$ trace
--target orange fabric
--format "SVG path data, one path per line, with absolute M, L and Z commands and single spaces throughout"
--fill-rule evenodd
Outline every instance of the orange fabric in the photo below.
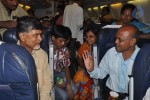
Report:
M 82 70 L 78 70 L 80 71 L 77 71 L 73 79 L 73 82 L 78 86 L 78 90 L 75 96 L 74 95 L 74 100 L 92 100 L 92 94 L 93 86 L 92 79 L 90 79 L 89 75 Z M 84 78 L 83 76 L 84 73 Z
M 84 74 L 82 70 L 78 70 L 75 75 L 73 79 L 73 82 L 76 84 L 80 82 L 81 82 L 83 74 Z M 83 81 L 83 82 L 87 82 L 89 79 L 90 78 L 86 75 L 85 74 Z
M 84 53 L 84 50 L 86 50 L 90 51 L 90 47 L 85 41 L 80 47 L 78 51 L 78 57 L 82 58 L 82 54 Z

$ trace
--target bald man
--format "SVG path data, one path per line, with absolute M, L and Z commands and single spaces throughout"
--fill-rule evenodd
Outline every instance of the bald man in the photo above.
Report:
M 137 28 L 135 26 L 131 25 L 127 25 L 122 27 L 117 31 L 116 36 L 115 45 L 116 46 L 110 49 L 109 49 L 101 61 L 98 67 L 96 66 L 94 67 L 93 61 L 91 56 L 89 56 L 87 51 L 84 52 L 83 57 L 85 64 L 86 68 L 90 75 L 90 77 L 98 79 L 102 79 L 105 78 L 109 73 L 109 77 L 106 83 L 105 93 L 104 100 L 108 99 L 109 93 L 110 91 L 114 91 L 118 93 L 119 95 L 119 99 L 117 100 L 124 100 L 122 99 L 128 100 L 128 85 L 129 79 L 128 75 L 131 75 L 133 64 L 137 54 L 140 49 L 136 46 L 136 43 L 139 36 L 139 32 Z

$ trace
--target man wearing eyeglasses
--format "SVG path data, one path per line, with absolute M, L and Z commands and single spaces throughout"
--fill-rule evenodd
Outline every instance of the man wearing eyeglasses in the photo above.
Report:
M 114 91 L 118 93 L 119 95 L 119 96 L 118 100 L 128 100 L 128 85 L 129 79 L 128 75 L 131 75 L 132 71 L 133 64 L 136 56 L 139 50 L 140 50 L 136 45 L 137 40 L 139 36 L 139 32 L 137 28 L 135 26 L 131 25 L 128 25 L 124 26 L 119 29 L 118 30 L 116 34 L 115 47 L 109 49 L 101 61 L 98 67 L 97 66 L 93 66 L 93 62 L 92 58 L 88 53 L 87 51 L 84 52 L 83 57 L 86 68 L 90 75 L 90 77 L 98 79 L 102 79 L 105 78 L 109 73 L 109 77 L 106 83 L 106 88 L 104 100 L 107 100 L 109 95 L 110 90 L 111 91 Z

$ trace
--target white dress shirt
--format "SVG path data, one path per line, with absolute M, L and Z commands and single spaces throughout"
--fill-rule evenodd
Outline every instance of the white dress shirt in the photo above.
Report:
M 147 90 L 145 95 L 142 100 L 150 100 L 150 86 Z
M 63 25 L 69 27 L 72 33 L 72 38 L 77 38 L 82 36 L 83 37 L 82 33 L 83 34 L 82 32 L 81 34 L 80 28 L 82 28 L 83 24 L 83 9 L 76 3 L 72 3 L 74 4 L 68 5 L 66 6 L 64 11 L 63 20 Z
M 133 64 L 137 54 L 140 49 L 136 46 L 135 50 L 131 57 L 126 60 L 123 59 L 122 53 L 118 53 L 115 48 L 115 47 L 112 48 L 107 51 L 107 52 L 100 63 L 98 67 L 94 67 L 94 70 L 91 72 L 89 72 L 90 76 L 90 77 L 98 79 L 100 79 L 98 78 L 103 79 L 108 74 L 110 75 L 106 83 L 106 86 L 112 90 L 117 92 L 128 93 L 128 83 L 129 79 L 128 75 L 131 75 L 132 71 Z M 122 91 L 119 87 L 120 83 L 119 85 L 119 76 L 120 66 L 124 63 L 128 65 L 126 65 L 127 67 L 126 78 L 127 82 L 126 80 L 126 86 L 125 90 Z

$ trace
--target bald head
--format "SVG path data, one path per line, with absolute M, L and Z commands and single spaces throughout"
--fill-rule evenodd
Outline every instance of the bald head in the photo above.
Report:
M 119 29 L 117 33 L 121 31 L 122 32 L 125 34 L 131 35 L 130 36 L 131 38 L 135 38 L 138 39 L 139 37 L 139 30 L 133 25 L 126 25 L 124 26 L 123 26 Z
M 135 48 L 135 46 L 137 42 L 137 40 L 139 36 L 139 32 L 137 28 L 135 26 L 131 25 L 126 25 L 124 26 L 119 29 L 118 30 L 116 35 L 115 46 L 116 44 L 115 48 L 116 46 L 116 50 L 117 52 L 126 53 L 124 52 L 128 53 L 127 52 L 130 54 L 133 53 L 133 52 Z

